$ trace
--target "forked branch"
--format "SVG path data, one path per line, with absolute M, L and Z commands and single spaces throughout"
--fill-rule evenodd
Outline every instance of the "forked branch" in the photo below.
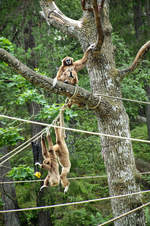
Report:
M 47 21 L 48 25 L 52 25 L 57 28 L 61 30 L 61 31 L 69 34 L 75 37 L 77 37 L 78 31 L 80 29 L 81 25 L 81 21 L 77 20 L 74 20 L 70 18 L 65 16 L 59 9 L 56 5 L 54 1 L 50 0 L 41 0 L 40 3 L 42 10 L 41 14 L 45 19 Z
M 125 75 L 135 70 L 138 65 L 140 62 L 142 58 L 150 48 L 150 41 L 149 41 L 145 43 L 139 50 L 132 64 L 128 68 L 121 70 L 119 70 L 119 74 L 121 78 L 124 78 Z

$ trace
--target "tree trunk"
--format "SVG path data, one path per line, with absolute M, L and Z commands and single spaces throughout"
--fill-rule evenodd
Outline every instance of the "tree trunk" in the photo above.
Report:
M 140 187 L 136 183 L 135 179 L 136 169 L 134 157 L 132 147 L 131 141 L 127 140 L 122 140 L 101 136 L 102 153 L 107 171 L 109 190 L 110 196 L 125 194 L 140 191 Z M 108 4 L 106 9 L 105 7 L 105 14 L 103 18 L 103 26 L 105 37 L 103 45 L 100 54 L 95 56 L 91 56 L 87 64 L 87 67 L 90 78 L 90 82 L 93 94 L 101 94 L 121 97 L 121 93 L 119 81 L 115 68 L 115 63 L 113 57 L 113 46 L 111 40 L 111 26 L 109 22 L 108 11 Z M 98 127 L 100 132 L 102 133 L 126 137 L 130 137 L 129 119 L 122 102 L 117 100 L 111 99 L 110 102 L 112 106 L 113 111 L 107 112 L 103 116 L 100 111 L 96 113 L 98 121 Z M 133 209 L 141 205 L 142 203 L 140 194 L 136 196 L 125 198 L 117 199 L 113 199 L 111 202 L 114 216 L 118 216 L 123 213 Z M 93 15 L 86 17 L 86 13 L 83 19 L 83 26 L 82 33 L 79 37 L 80 42 L 84 49 L 87 42 L 86 38 L 89 37 L 94 40 L 87 40 L 94 43 L 95 32 L 93 22 Z M 145 225 L 145 220 L 143 210 L 139 211 L 129 215 L 114 222 L 115 226 L 122 226 L 133 225 L 131 226 L 141 225 L 141 226 Z
M 146 105 L 146 113 L 147 125 L 148 133 L 149 141 L 150 139 L 150 105 L 148 105 L 150 104 Z M 150 102 L 150 86 L 146 86 L 146 90 L 148 99 Z
M 136 38 L 139 39 L 141 38 L 142 31 L 141 28 L 143 23 L 142 18 L 143 15 L 142 10 L 142 1 L 134 0 L 133 3 L 134 20 L 135 32 Z
M 18 207 L 16 196 L 16 194 L 14 184 L 2 184 L 1 186 L 0 184 L 0 189 L 2 196 L 2 200 L 4 204 L 3 209 L 6 210 L 13 209 L 17 209 Z M 21 226 L 19 218 L 18 213 L 4 213 L 4 218 L 5 226 Z M 11 168 L 9 161 L 8 160 L 5 164 L 6 167 L 1 167 L 0 170 L 0 181 L 9 181 L 9 178 L 5 176 Z M 2 147 L 0 151 L 3 155 L 8 153 L 8 151 L 6 147 Z
M 131 67 L 120 72 L 120 71 L 115 68 L 115 62 L 113 56 L 113 46 L 111 40 L 111 26 L 109 22 L 109 0 L 105 0 L 104 8 L 101 12 L 101 19 L 104 36 L 104 41 L 101 48 L 95 49 L 89 56 L 87 67 L 89 75 L 92 92 L 90 93 L 79 87 L 74 100 L 80 103 L 84 102 L 89 108 L 92 106 L 97 116 L 99 131 L 102 133 L 131 138 L 130 137 L 129 119 L 121 100 L 110 99 L 106 97 L 96 97 L 97 94 L 101 94 L 121 97 L 121 91 L 120 87 L 123 75 L 135 68 L 133 67 L 135 64 Z M 137 185 L 135 180 L 136 170 L 134 157 L 132 148 L 132 144 L 130 140 L 112 138 L 104 136 L 101 137 L 102 152 L 108 177 L 109 191 L 111 196 L 131 193 L 140 191 L 139 185 Z M 80 21 L 76 21 L 64 16 L 56 6 L 54 1 L 50 0 L 41 0 L 41 6 L 43 10 L 42 14 L 45 18 L 49 25 L 52 24 L 63 31 L 72 35 L 78 39 L 84 51 L 91 43 L 97 43 L 98 25 L 95 21 L 94 14 L 89 10 L 84 11 L 83 17 Z M 58 82 L 55 88 L 52 85 L 52 80 L 39 75 L 26 67 L 4 50 L 0 50 L 1 58 L 3 60 L 20 72 L 24 77 L 34 84 L 44 88 L 48 92 L 52 92 L 63 95 L 65 92 L 65 95 L 71 97 L 75 88 L 69 85 Z M 113 199 L 111 203 L 114 216 L 117 216 L 141 205 L 142 202 L 140 194 L 133 197 L 131 195 L 127 198 Z M 142 209 L 114 222 L 115 226 L 125 226 L 129 225 L 136 226 L 138 225 L 143 226 L 145 225 L 144 211 Z M 91 6 L 95 4 L 96 0 L 87 0 L 86 5 Z M 149 43 L 145 46 L 149 48 Z

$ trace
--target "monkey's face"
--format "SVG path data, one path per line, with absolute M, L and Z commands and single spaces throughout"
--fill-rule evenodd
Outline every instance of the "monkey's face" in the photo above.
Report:
M 51 160 L 48 158 L 46 158 L 43 162 L 44 164 L 49 165 L 51 164 Z
M 73 65 L 73 58 L 69 57 L 65 57 L 63 60 L 63 64 L 64 66 L 68 66 Z

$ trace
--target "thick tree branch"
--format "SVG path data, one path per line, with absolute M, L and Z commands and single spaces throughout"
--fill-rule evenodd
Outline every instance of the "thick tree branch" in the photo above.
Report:
M 53 93 L 65 96 L 71 98 L 74 94 L 73 103 L 74 103 L 87 108 L 92 109 L 96 112 L 98 112 L 102 116 L 108 115 L 112 110 L 113 109 L 111 104 L 104 98 L 100 98 L 94 95 L 88 91 L 80 87 L 75 87 L 71 85 L 63 83 L 58 81 L 58 82 L 54 88 L 53 85 L 53 79 L 47 77 L 43 75 L 37 73 L 22 63 L 16 58 L 5 50 L 0 48 L 0 60 L 4 61 L 16 71 L 23 76 L 23 77 L 34 85 L 44 89 L 49 93 Z
M 101 15 L 104 3 L 105 0 L 102 0 L 101 4 L 98 7 L 97 0 L 93 0 L 93 8 L 95 20 L 97 31 L 97 39 L 96 46 L 97 48 L 101 48 L 102 45 L 104 40 L 104 34 L 102 26 L 101 19 L 102 18 Z
M 52 25 L 57 28 L 61 30 L 61 31 L 71 35 L 75 37 L 79 36 L 78 35 L 79 30 L 81 27 L 81 21 L 75 20 L 72 19 L 65 16 L 59 9 L 56 5 L 54 1 L 50 0 L 41 0 L 40 3 L 42 10 L 41 14 L 43 15 L 46 20 L 48 24 L 48 25 Z
M 121 78 L 123 79 L 125 76 L 127 74 L 135 70 L 141 60 L 144 55 L 150 48 L 150 41 L 147 42 L 141 47 L 136 56 L 133 62 L 130 67 L 126 68 L 127 69 L 120 70 L 118 71 Z

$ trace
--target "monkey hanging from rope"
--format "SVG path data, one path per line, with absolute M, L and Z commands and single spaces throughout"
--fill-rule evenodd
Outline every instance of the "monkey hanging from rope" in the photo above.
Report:
M 56 76 L 53 81 L 53 88 L 57 83 L 57 81 L 61 81 L 65 83 L 73 85 L 77 85 L 78 83 L 78 77 L 77 72 L 81 70 L 85 65 L 87 61 L 89 53 L 89 52 L 95 48 L 95 44 L 91 44 L 87 49 L 84 54 L 82 58 L 83 59 L 78 60 L 74 62 L 73 59 L 73 58 L 67 56 L 62 60 L 62 64 L 59 69 Z
M 48 170 L 48 174 L 45 179 L 44 182 L 43 186 L 40 188 L 40 192 L 43 188 L 48 187 L 48 183 L 51 186 L 56 186 L 60 183 L 59 166 L 57 159 L 56 152 L 55 154 L 54 148 L 51 137 L 49 132 L 47 132 L 47 136 L 46 137 L 48 144 L 48 150 L 46 144 L 44 137 L 41 138 L 42 153 L 44 160 L 42 164 L 41 164 L 37 162 L 36 165 L 39 165 L 40 167 L 45 169 Z
M 58 117 L 60 128 L 55 127 L 56 143 L 57 144 L 53 145 L 51 137 L 49 133 L 47 135 L 48 147 L 48 151 L 46 145 L 45 140 L 42 136 L 41 142 L 43 158 L 44 158 L 43 164 L 37 163 L 35 164 L 40 166 L 40 167 L 48 170 L 48 174 L 44 181 L 44 185 L 39 189 L 41 190 L 49 184 L 52 186 L 55 186 L 59 184 L 59 183 L 61 179 L 61 183 L 64 188 L 64 192 L 65 194 L 68 190 L 69 186 L 70 183 L 67 178 L 67 174 L 70 172 L 71 164 L 69 156 L 69 152 L 65 141 L 65 129 L 61 127 L 64 127 L 64 109 L 61 109 Z M 61 175 L 59 175 L 59 168 L 58 161 L 62 168 L 61 173 Z
M 56 145 L 54 145 L 54 149 L 58 158 L 58 160 L 62 168 L 61 174 L 60 177 L 62 186 L 65 188 L 64 191 L 65 194 L 68 190 L 70 182 L 69 182 L 67 178 L 67 174 L 70 172 L 71 164 L 69 156 L 69 152 L 65 141 L 65 129 L 61 127 L 64 127 L 64 114 L 63 116 L 64 110 L 60 110 L 60 114 L 59 119 L 60 127 L 62 128 L 56 128 L 55 126 L 56 141 Z

